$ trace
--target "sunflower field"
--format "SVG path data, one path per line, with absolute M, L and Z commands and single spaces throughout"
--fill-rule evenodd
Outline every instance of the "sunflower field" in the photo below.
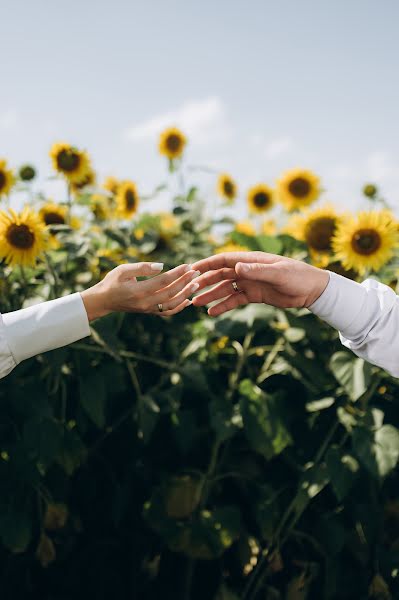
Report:
M 116 313 L 92 323 L 92 337 L 21 363 L 0 385 L 0 590 L 2 600 L 140 599 L 207 600 L 386 600 L 399 598 L 399 438 L 398 381 L 342 348 L 337 333 L 304 309 L 283 311 L 266 305 L 250 305 L 211 320 L 206 311 L 192 306 L 173 318 Z M 257 182 L 244 192 L 229 173 L 208 173 L 214 180 L 214 198 L 204 198 L 183 156 L 187 140 L 181 131 L 172 127 L 161 134 L 158 147 L 171 185 L 158 187 L 151 195 L 171 194 L 171 212 L 149 213 L 137 182 L 110 177 L 99 182 L 88 153 L 65 142 L 52 145 L 48 167 L 65 183 L 65 194 L 51 199 L 32 191 L 36 168 L 27 164 L 16 170 L 0 158 L 0 211 L 1 307 L 2 313 L 87 288 L 121 262 L 142 261 L 165 262 L 165 269 L 231 249 L 259 250 L 296 257 L 360 281 L 371 275 L 396 288 L 398 280 L 398 222 L 375 185 L 364 186 L 364 210 L 351 215 L 325 203 L 319 176 L 303 168 L 286 172 L 276 181 Z M 245 202 L 249 219 L 236 223 L 230 205 Z M 17 210 L 13 194 L 26 196 L 26 206 Z

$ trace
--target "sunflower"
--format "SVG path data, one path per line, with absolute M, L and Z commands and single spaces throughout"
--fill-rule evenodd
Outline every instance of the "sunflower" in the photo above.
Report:
M 261 230 L 262 234 L 266 235 L 271 236 L 275 235 L 277 233 L 277 229 L 276 222 L 274 219 L 269 219 L 262 222 L 261 226 Z
M 247 200 L 250 212 L 255 213 L 262 213 L 267 211 L 271 209 L 274 203 L 274 193 L 272 189 L 265 184 L 259 184 L 252 187 L 248 190 L 247 196 Z
M 249 236 L 254 236 L 256 235 L 256 231 L 254 225 L 249 221 L 244 221 L 240 222 L 235 223 L 235 231 Z
M 99 194 L 93 194 L 90 199 L 90 208 L 93 214 L 98 221 L 105 221 L 110 217 L 111 213 L 111 209 L 109 199 L 105 195 Z
M 328 258 L 332 251 L 332 240 L 338 225 L 343 218 L 337 214 L 334 208 L 330 203 L 313 211 L 307 210 L 300 214 L 294 215 L 286 226 L 285 231 L 297 239 L 306 242 L 313 260 L 320 266 L 325 266 L 325 261 L 329 262 Z
M 162 233 L 166 236 L 173 237 L 178 233 L 179 229 L 179 222 L 177 218 L 172 213 L 162 212 L 157 215 L 159 218 L 159 228 Z
M 186 138 L 182 132 L 178 129 L 174 127 L 164 130 L 161 134 L 159 140 L 159 152 L 171 160 L 179 158 L 182 156 L 184 148 L 187 142 Z
M 39 215 L 41 219 L 46 226 L 57 225 L 62 225 L 66 224 L 67 220 L 67 207 L 56 204 L 53 202 L 48 202 L 42 206 L 39 212 Z
M 398 244 L 398 232 L 395 220 L 390 212 L 386 210 L 379 211 L 362 211 L 339 224 L 332 241 L 332 246 L 336 257 L 346 269 L 353 269 L 363 276 L 368 271 L 377 271 L 392 257 L 394 249 Z
M 83 181 L 91 169 L 89 157 L 86 152 L 80 150 L 66 143 L 54 143 L 49 153 L 55 170 L 65 176 L 70 183 L 76 184 Z
M 17 265 L 27 266 L 35 264 L 36 260 L 40 255 L 44 251 L 49 247 L 48 237 L 46 227 L 39 216 L 28 207 L 25 207 L 19 215 L 12 208 L 8 212 L 2 211 L 0 214 L 0 257 L 5 259 L 7 263 L 12 266 Z
M 217 253 L 236 252 L 247 251 L 248 247 L 238 244 L 234 242 L 227 242 L 227 243 L 220 246 L 214 251 Z
M 320 181 L 318 177 L 310 171 L 300 169 L 297 169 L 286 172 L 277 182 L 277 186 L 276 190 L 278 199 L 285 207 L 290 212 L 308 206 L 318 199 L 321 192 Z
M 112 193 L 112 194 L 116 194 L 118 190 L 118 187 L 120 183 L 118 179 L 114 177 L 110 176 L 109 176 L 104 180 L 103 187 L 104 189 Z
M 82 191 L 85 187 L 93 185 L 96 183 L 96 173 L 90 166 L 87 171 L 81 179 L 73 182 L 71 182 L 71 189 L 73 193 L 77 194 Z
M 232 203 L 237 195 L 237 186 L 234 180 L 227 174 L 224 173 L 219 175 L 217 183 L 217 190 L 219 195 L 223 198 L 229 203 Z
M 13 173 L 10 169 L 7 168 L 7 161 L 4 159 L 0 159 L 0 197 L 4 195 L 8 195 L 15 181 Z
M 117 195 L 116 193 L 117 214 L 121 217 L 126 218 L 130 218 L 136 213 L 138 208 L 139 200 L 137 189 L 135 183 L 131 181 L 124 181 L 119 184 Z

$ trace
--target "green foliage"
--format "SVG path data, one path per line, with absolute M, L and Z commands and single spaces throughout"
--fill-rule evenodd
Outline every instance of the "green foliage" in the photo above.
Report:
M 203 310 L 192 307 L 171 320 L 141 315 L 112 315 L 93 324 L 92 338 L 24 362 L 1 382 L 0 393 L 0 556 L 0 587 L 2 599 L 136 598 L 147 600 L 159 598 L 226 600 L 293 599 L 359 600 L 379 588 L 397 598 L 399 591 L 395 571 L 399 555 L 399 480 L 396 467 L 399 455 L 398 383 L 341 348 L 337 334 L 304 310 L 283 311 L 262 305 L 251 305 L 213 320 Z M 147 260 L 159 260 L 170 266 L 204 256 L 213 251 L 209 238 L 210 228 L 195 188 L 177 198 L 174 211 L 179 233 L 167 237 L 160 229 L 158 217 L 143 215 L 133 228 L 112 225 L 101 233 L 62 231 L 62 249 L 49 255 L 54 273 L 43 265 L 26 272 L 24 281 L 19 270 L 4 267 L 2 311 L 16 309 L 35 298 L 45 299 L 89 285 L 120 260 L 131 260 L 130 248 Z M 247 236 L 235 232 L 231 239 L 254 249 L 298 255 L 304 250 L 290 237 Z

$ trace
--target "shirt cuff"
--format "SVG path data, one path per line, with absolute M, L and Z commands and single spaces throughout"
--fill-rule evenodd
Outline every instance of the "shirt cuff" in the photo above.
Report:
M 389 312 L 396 298 L 395 294 L 392 289 L 370 278 L 361 284 L 329 271 L 329 282 L 326 288 L 319 298 L 308 309 L 340 332 L 341 336 L 350 340 L 366 336 L 374 324 L 373 314 L 381 314 Z
M 76 293 L 13 312 L 3 314 L 4 332 L 13 356 L 17 364 L 26 359 L 38 354 L 70 344 L 82 338 L 90 335 L 90 329 L 87 314 L 80 293 Z

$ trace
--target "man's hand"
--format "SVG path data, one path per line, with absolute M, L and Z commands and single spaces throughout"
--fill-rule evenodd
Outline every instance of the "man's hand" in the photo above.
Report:
M 203 273 L 197 280 L 201 289 L 213 285 L 213 288 L 200 294 L 193 299 L 193 305 L 200 306 L 223 299 L 223 300 L 210 308 L 208 312 L 212 316 L 216 316 L 242 305 L 250 303 L 265 303 L 281 308 L 308 307 L 324 292 L 329 280 L 329 276 L 327 272 L 297 260 L 261 252 L 238 252 L 219 254 L 192 264 L 192 268 Z M 239 291 L 235 291 L 233 283 L 234 281 Z
M 150 313 L 165 316 L 176 314 L 191 304 L 189 297 L 200 287 L 192 280 L 200 274 L 192 269 L 191 265 L 183 264 L 163 274 L 159 274 L 163 267 L 162 263 L 147 263 L 132 263 L 120 265 L 108 273 L 102 281 L 81 293 L 88 317 L 90 321 L 108 314 L 113 311 Z M 150 276 L 154 276 L 143 281 L 137 281 L 136 277 Z

